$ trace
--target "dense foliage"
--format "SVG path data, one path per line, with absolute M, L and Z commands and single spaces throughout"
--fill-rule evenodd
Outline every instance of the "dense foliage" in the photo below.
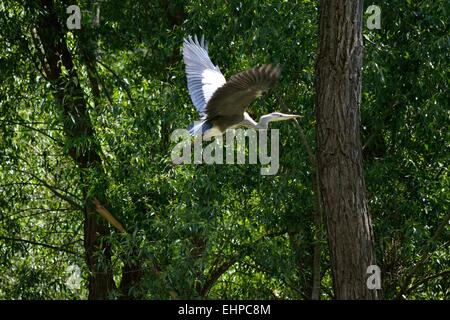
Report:
M 39 17 L 46 14 L 38 2 L 4 0 L 0 8 L 0 299 L 82 299 L 88 296 L 86 283 L 88 276 L 83 239 L 86 195 L 101 194 L 108 200 L 105 206 L 124 226 L 128 233 L 120 233 L 112 227 L 101 240 L 110 243 L 113 275 L 118 287 L 110 292 L 110 298 L 128 297 L 150 299 L 188 298 L 271 299 L 308 299 L 311 295 L 313 252 L 316 241 L 322 241 L 322 299 L 334 298 L 325 236 L 315 239 L 313 167 L 306 148 L 314 149 L 314 68 L 316 53 L 318 7 L 316 1 L 146 1 L 78 1 L 82 14 L 81 30 L 68 30 L 66 7 L 76 1 L 55 1 L 58 17 L 65 29 L 64 40 L 71 54 L 77 75 L 67 75 L 82 87 L 96 139 L 69 137 L 65 128 L 66 118 L 42 63 L 43 49 L 32 34 Z M 382 293 L 385 298 L 446 299 L 450 294 L 449 243 L 450 181 L 449 177 L 450 151 L 448 92 L 449 29 L 446 1 L 371 1 L 381 7 L 381 29 L 363 29 L 365 42 L 362 114 L 362 134 L 365 176 L 375 233 L 377 262 L 382 272 Z M 210 55 L 226 77 L 257 64 L 278 63 L 284 67 L 282 79 L 270 93 L 250 106 L 250 113 L 255 117 L 278 109 L 302 115 L 299 128 L 292 123 L 273 124 L 280 132 L 280 170 L 276 176 L 260 176 L 260 165 L 174 165 L 170 157 L 173 146 L 170 135 L 174 129 L 187 127 L 197 116 L 188 94 L 181 53 L 182 39 L 191 34 L 204 34 L 208 40 Z M 81 153 L 95 145 L 101 149 L 101 167 L 82 167 L 74 161 L 70 149 Z M 81 268 L 81 285 L 78 289 L 67 285 L 70 265 Z M 133 285 L 124 292 L 118 284 L 127 273 L 136 275 Z M 99 24 L 91 23 L 99 6 Z M 95 253 L 101 264 L 104 251 Z

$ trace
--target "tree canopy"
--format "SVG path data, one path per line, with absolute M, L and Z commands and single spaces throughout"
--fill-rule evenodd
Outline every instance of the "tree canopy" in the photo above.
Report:
M 202 1 L 125 1 L 21 1 L 5 0 L 0 3 L 0 259 L 0 299 L 85 299 L 103 291 L 107 299 L 311 299 L 314 281 L 314 248 L 320 243 L 320 299 L 334 299 L 330 259 L 323 223 L 317 225 L 314 180 L 316 140 L 315 85 L 319 9 L 317 1 Z M 375 259 L 381 270 L 381 296 L 387 299 L 449 299 L 450 282 L 449 224 L 450 212 L 450 147 L 448 89 L 449 34 L 448 7 L 444 1 L 373 1 L 364 3 L 381 7 L 381 29 L 368 29 L 364 15 L 361 131 L 364 176 L 375 238 Z M 170 157 L 174 142 L 169 138 L 175 129 L 185 128 L 198 117 L 188 94 L 181 50 L 184 37 L 203 34 L 209 43 L 209 54 L 227 79 L 237 72 L 266 63 L 281 64 L 283 73 L 275 88 L 248 108 L 255 118 L 275 110 L 302 115 L 298 123 L 275 123 L 270 126 L 280 130 L 280 169 L 275 176 L 260 175 L 260 165 L 174 165 Z M 67 7 L 76 4 L 81 10 L 81 29 L 67 28 Z M 120 232 L 98 213 L 99 205 L 115 217 L 127 232 Z M 95 288 L 92 278 L 104 278 Z

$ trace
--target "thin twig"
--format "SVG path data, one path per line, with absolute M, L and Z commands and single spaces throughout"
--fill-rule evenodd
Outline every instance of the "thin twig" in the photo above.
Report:
M 13 238 L 2 236 L 0 236 L 0 239 L 11 241 L 22 242 L 30 244 L 42 246 L 47 248 L 51 249 L 68 253 L 76 255 L 78 255 L 79 254 L 75 252 L 64 248 L 51 245 L 34 241 L 25 239 L 17 238 Z

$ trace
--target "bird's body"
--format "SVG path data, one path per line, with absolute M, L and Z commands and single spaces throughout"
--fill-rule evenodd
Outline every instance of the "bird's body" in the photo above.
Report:
M 184 39 L 183 54 L 187 75 L 189 94 L 201 117 L 200 119 L 188 128 L 192 136 L 201 134 L 207 139 L 211 137 L 221 135 L 228 129 L 243 126 L 256 129 L 267 129 L 269 121 L 277 121 L 291 119 L 299 116 L 276 112 L 261 117 L 259 122 L 254 121 L 245 110 L 251 103 L 255 99 L 271 88 L 281 74 L 280 68 L 269 64 L 253 68 L 235 75 L 226 81 L 219 68 L 213 65 L 208 55 L 207 48 L 203 38 L 199 42 L 197 37 Z

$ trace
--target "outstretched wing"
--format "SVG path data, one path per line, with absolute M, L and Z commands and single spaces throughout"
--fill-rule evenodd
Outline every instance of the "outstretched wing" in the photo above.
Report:
M 206 106 L 205 110 L 207 118 L 211 119 L 217 116 L 221 116 L 242 115 L 251 102 L 258 97 L 271 88 L 275 82 L 279 77 L 281 73 L 281 69 L 277 66 L 276 68 L 269 64 L 253 68 L 235 75 L 228 80 L 225 85 L 216 90 Z
M 200 42 L 195 35 L 193 39 L 190 35 L 188 39 L 184 39 L 183 52 L 184 61 L 186 66 L 186 72 L 187 76 L 188 88 L 192 101 L 200 115 L 204 116 L 205 107 L 215 91 L 220 87 L 226 83 L 226 81 L 218 66 L 214 66 L 208 55 L 208 49 L 203 36 L 202 37 Z

